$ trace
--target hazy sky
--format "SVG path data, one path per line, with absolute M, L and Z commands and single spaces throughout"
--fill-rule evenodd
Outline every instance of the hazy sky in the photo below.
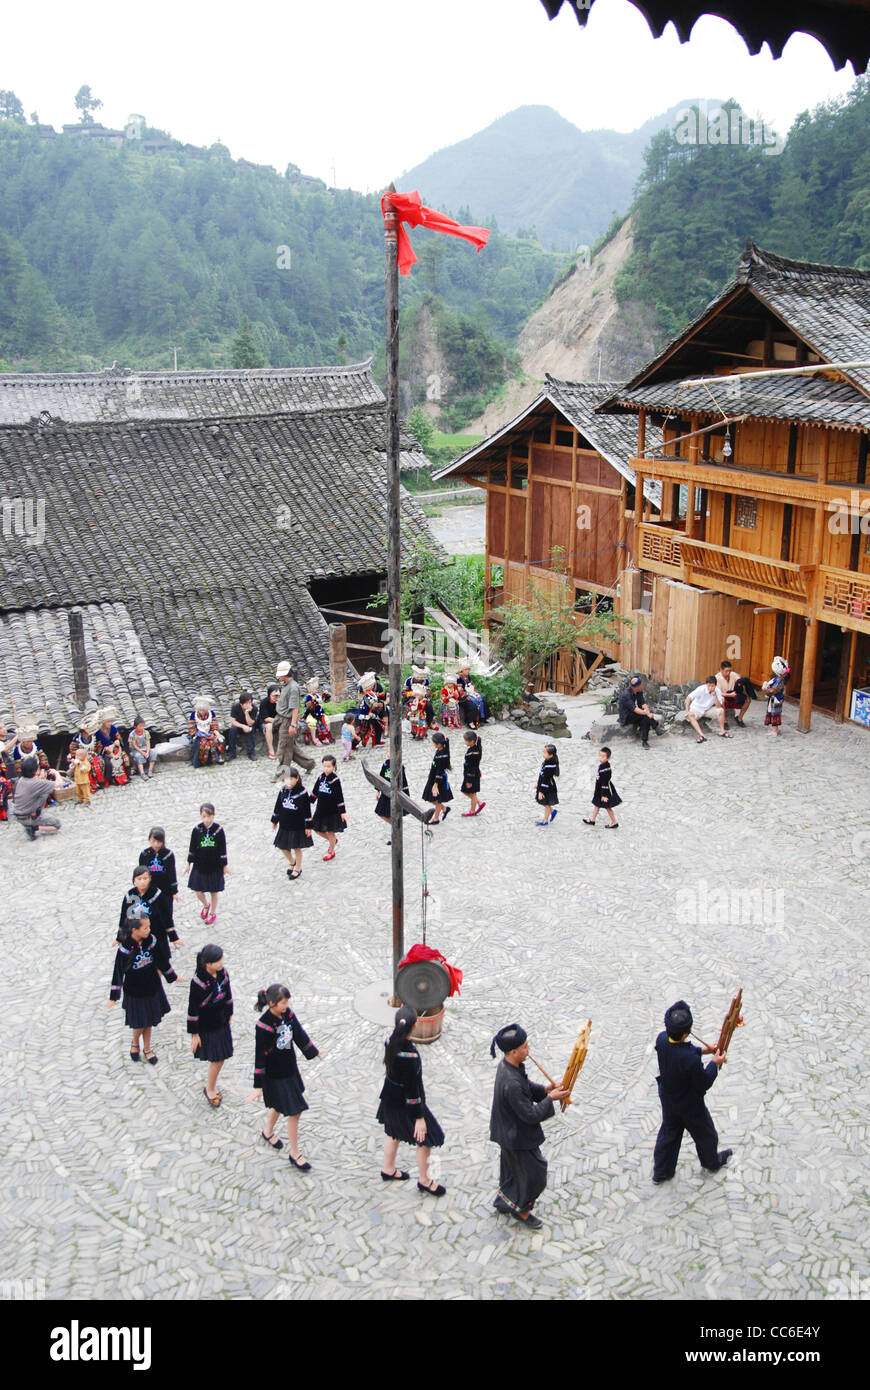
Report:
M 288 162 L 340 186 L 375 190 L 443 146 L 468 136 L 521 104 L 546 104 L 582 128 L 630 130 L 686 97 L 735 97 L 749 114 L 763 113 L 770 127 L 783 135 L 797 113 L 847 91 L 855 77 L 850 66 L 837 74 L 821 45 L 803 34 L 792 37 L 781 60 L 774 61 L 766 48 L 754 59 L 730 25 L 711 16 L 698 21 L 689 44 L 680 45 L 670 25 L 661 40 L 653 40 L 641 14 L 626 0 L 597 0 L 585 31 L 568 11 L 550 23 L 537 0 L 248 0 L 243 4 L 217 0 L 150 0 L 133 4 L 117 0 L 46 0 L 32 8 L 6 5 L 0 32 L 0 87 L 15 90 L 26 111 L 55 126 L 78 119 L 72 99 L 83 82 L 105 103 L 97 118 L 115 127 L 137 112 L 178 138 L 205 146 L 220 138 L 234 155 L 284 169 Z

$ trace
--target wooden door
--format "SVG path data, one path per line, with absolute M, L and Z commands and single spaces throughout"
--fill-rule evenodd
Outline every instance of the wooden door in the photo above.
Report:
M 771 661 L 775 654 L 774 647 L 775 642 L 776 612 L 771 610 L 754 615 L 749 672 L 749 676 L 753 683 L 759 685 L 770 677 L 771 671 Z

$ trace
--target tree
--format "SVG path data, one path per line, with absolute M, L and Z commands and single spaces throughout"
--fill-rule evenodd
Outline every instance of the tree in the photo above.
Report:
M 83 85 L 79 90 L 74 99 L 76 108 L 80 111 L 80 124 L 93 124 L 93 113 L 104 105 L 102 101 L 93 97 L 89 85 Z
M 0 119 L 24 121 L 24 114 L 23 105 L 12 90 L 0 90 Z
M 246 315 L 242 320 L 231 348 L 231 366 L 235 369 L 241 369 L 260 368 L 266 365 L 266 360 L 259 348 L 253 334 L 253 326 Z
M 423 452 L 428 454 L 434 441 L 435 430 L 432 422 L 420 404 L 412 408 L 407 418 L 407 427 L 415 436 Z

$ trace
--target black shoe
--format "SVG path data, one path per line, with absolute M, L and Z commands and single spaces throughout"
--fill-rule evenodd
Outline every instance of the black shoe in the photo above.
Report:
M 433 1188 L 425 1185 L 418 1181 L 417 1186 L 419 1191 L 438 1197 L 442 1196 L 446 1194 L 446 1188 L 442 1185 L 438 1184 Z
M 726 1166 L 733 1154 L 733 1150 L 727 1149 L 718 1153 L 719 1166 L 720 1168 Z
M 664 735 L 665 731 L 663 727 L 656 725 L 655 728 L 655 733 L 657 737 Z
M 643 749 L 649 750 L 650 745 L 649 745 L 648 741 L 644 740 L 641 745 Z
M 35 828 L 31 826 L 25 826 L 25 832 L 30 840 L 32 841 L 36 840 L 37 836 L 37 832 Z
M 512 1215 L 511 1209 L 501 1197 L 497 1195 L 492 1204 L 496 1211 L 502 1214 Z
M 523 1226 L 533 1230 L 539 1230 L 543 1228 L 543 1222 L 531 1212 L 524 1218 L 517 1213 L 511 1212 L 510 1214 Z
M 671 1175 L 653 1176 L 652 1180 L 654 1184 L 659 1185 L 665 1182 L 672 1180 L 675 1174 L 669 1174 Z
M 452 808 L 448 805 L 444 806 L 441 819 L 445 819 L 450 812 Z
M 293 1158 L 292 1154 L 288 1155 L 290 1164 L 299 1171 L 306 1172 L 311 1171 L 311 1164 L 305 1160 L 301 1162 Z

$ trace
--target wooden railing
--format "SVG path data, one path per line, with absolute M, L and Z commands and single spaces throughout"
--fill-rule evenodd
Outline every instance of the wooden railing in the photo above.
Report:
M 774 600 L 778 606 L 808 616 L 811 601 L 810 585 L 814 567 L 775 559 L 701 541 L 661 527 L 643 524 L 638 528 L 637 555 L 640 568 L 693 583 L 764 603 Z
M 633 458 L 629 461 L 632 469 L 646 479 L 654 479 L 664 483 L 694 484 L 695 487 L 751 495 L 807 505 L 820 503 L 829 511 L 861 516 L 870 512 L 870 489 L 864 484 L 845 481 L 819 482 L 816 475 L 786 473 L 730 464 L 693 463 L 687 459 Z
M 678 533 L 670 532 L 659 526 L 642 525 L 638 529 L 638 557 L 641 568 L 647 569 L 666 574 L 670 572 L 676 577 L 682 574 L 681 545 L 682 536 Z
M 817 615 L 822 621 L 835 622 L 844 627 L 870 633 L 870 574 L 857 574 L 853 572 L 822 566 L 819 571 Z

